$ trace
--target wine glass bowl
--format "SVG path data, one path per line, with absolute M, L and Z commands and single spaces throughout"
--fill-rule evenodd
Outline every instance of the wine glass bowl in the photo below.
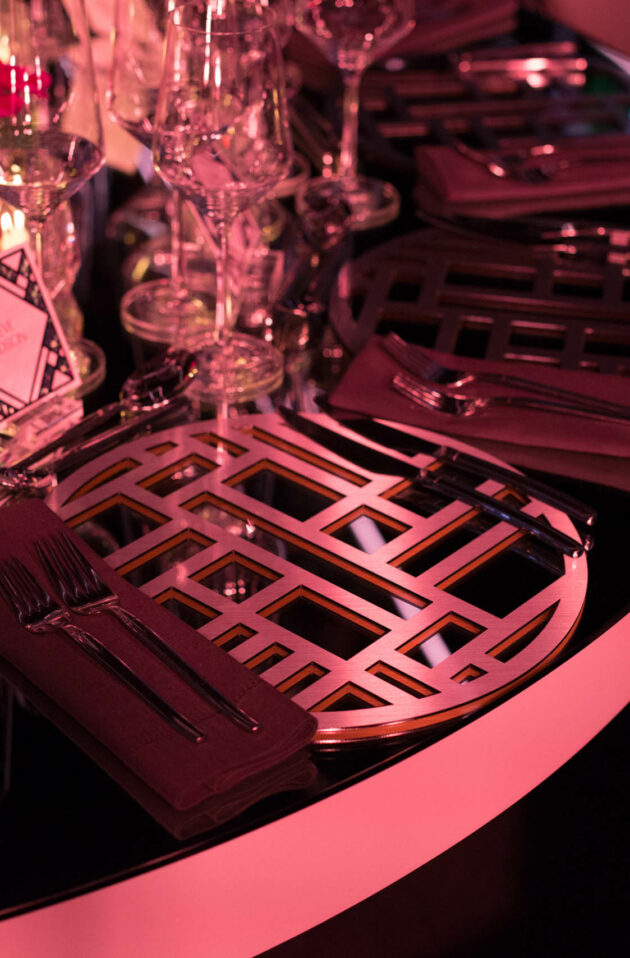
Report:
M 88 27 L 82 0 L 64 6 L 61 0 L 0 0 L 0 196 L 24 213 L 39 267 L 42 262 L 42 227 L 49 214 L 78 190 L 104 163 L 102 131 L 91 57 Z
M 254 4 L 236 2 L 234 16 L 242 30 L 236 31 L 229 15 L 214 17 L 210 33 L 199 27 L 198 6 L 194 3 L 176 9 L 175 38 L 167 52 L 166 76 L 161 91 L 154 150 L 155 167 L 175 187 L 180 189 L 200 210 L 214 221 L 232 222 L 236 216 L 264 197 L 288 174 L 292 159 L 286 110 L 273 93 L 283 88 L 282 70 L 275 37 L 269 25 L 270 15 L 256 14 Z M 176 79 L 180 71 L 188 71 L 187 77 Z M 218 10 L 224 9 L 217 0 Z
M 128 132 L 145 147 L 151 148 L 153 135 L 153 120 L 162 70 L 164 35 L 167 0 L 148 0 L 145 4 L 131 3 L 126 0 L 117 0 L 115 8 L 115 24 L 110 73 L 107 94 L 107 107 L 112 120 Z
M 52 285 L 51 296 L 65 288 L 64 301 L 57 296 L 56 305 L 62 325 L 80 323 L 80 315 L 71 294 L 77 263 L 64 257 L 63 243 L 44 257 L 44 227 L 60 209 L 101 167 L 104 161 L 103 135 L 91 54 L 90 36 L 83 0 L 0 0 L 0 197 L 24 215 L 30 244 L 41 277 Z M 81 395 L 86 394 L 101 382 L 105 374 L 105 358 L 99 347 L 87 340 L 70 340 L 70 350 L 82 381 Z M 54 261 L 57 268 L 53 277 L 49 266 Z
M 114 36 L 107 99 L 108 112 L 112 120 L 134 137 L 143 146 L 150 149 L 153 141 L 155 112 L 162 73 L 166 23 L 172 0 L 145 0 L 141 3 L 116 0 L 114 20 Z M 150 342 L 175 343 L 188 326 L 208 325 L 214 321 L 214 296 L 196 277 L 193 281 L 186 269 L 186 255 L 183 238 L 184 218 L 180 193 L 163 186 L 169 229 L 168 275 L 136 284 L 124 294 L 121 303 L 121 321 L 128 332 Z
M 352 213 L 350 229 L 359 230 L 382 225 L 397 217 L 400 206 L 400 196 L 393 185 L 374 178 L 360 175 L 358 171 L 359 93 L 362 75 L 369 65 L 410 31 L 413 27 L 414 0 L 296 0 L 296 25 L 320 50 L 328 60 L 339 67 L 344 82 L 343 119 L 339 158 L 334 176 L 339 180 Z M 329 176 L 312 179 L 297 195 L 297 208 L 301 214 L 308 206 L 307 193 L 311 196 L 319 188 L 325 191 Z
M 300 29 L 307 34 L 329 61 L 336 64 L 340 69 L 354 72 L 366 70 L 370 63 L 409 32 L 413 25 L 412 5 L 404 0 L 329 0 L 298 0 L 298 21 Z
M 282 55 L 270 10 L 247 0 L 208 0 L 175 7 L 168 27 L 164 72 L 157 105 L 153 148 L 154 164 L 162 177 L 194 204 L 212 232 L 218 247 L 216 266 L 216 308 L 214 329 L 192 345 L 198 349 L 200 372 L 193 388 L 218 401 L 239 400 L 270 391 L 282 380 L 282 356 L 268 343 L 241 333 L 233 333 L 228 256 L 228 235 L 235 218 L 266 197 L 289 173 L 293 157 L 284 86 Z

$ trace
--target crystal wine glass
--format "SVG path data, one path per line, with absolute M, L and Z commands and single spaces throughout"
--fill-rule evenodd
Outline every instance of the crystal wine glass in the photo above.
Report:
M 89 33 L 83 0 L 0 0 L 0 196 L 24 215 L 31 248 L 41 275 L 45 275 L 43 251 L 43 228 L 49 217 L 93 176 L 104 162 L 102 129 L 92 62 Z M 71 343 L 71 350 L 83 382 L 83 394 L 104 376 L 104 354 L 86 339 Z M 70 286 L 74 278 L 69 275 L 67 281 Z
M 213 335 L 203 334 L 196 344 L 200 373 L 192 387 L 212 401 L 222 403 L 242 400 L 272 391 L 282 379 L 282 357 L 270 343 L 232 330 L 228 261 L 228 234 L 236 217 L 261 200 L 287 175 L 293 161 L 284 86 L 282 57 L 270 10 L 250 0 L 194 0 L 174 9 L 168 28 L 164 71 L 157 104 L 153 152 L 155 165 L 161 176 L 195 204 L 202 216 L 211 222 L 219 242 L 216 266 L 216 315 Z
M 168 12 L 174 5 L 174 0 L 116 0 L 111 67 L 107 95 L 108 111 L 113 120 L 147 148 L 151 149 L 154 129 L 154 118 L 163 65 L 166 23 Z M 169 218 L 170 236 L 169 276 L 140 283 L 126 292 L 121 303 L 123 322 L 130 325 L 142 338 L 158 342 L 173 342 L 189 324 L 211 324 L 214 311 L 213 299 L 206 288 L 191 288 L 190 277 L 186 276 L 185 252 L 183 238 L 183 206 L 181 194 L 175 189 L 169 196 L 170 214 Z
M 83 0 L 0 0 L 0 188 L 0 196 L 24 213 L 37 264 L 42 268 L 42 230 L 47 217 L 98 171 L 104 161 L 102 131 L 91 57 L 89 36 Z
M 358 174 L 359 90 L 363 74 L 367 67 L 413 28 L 414 0 L 296 0 L 296 26 L 315 43 L 328 60 L 337 65 L 341 71 L 344 84 L 342 136 L 336 175 L 352 214 L 350 227 L 360 229 L 383 225 L 398 216 L 401 198 L 393 185 Z M 330 178 L 319 177 L 305 185 L 311 197 L 320 187 L 324 197 L 330 187 Z

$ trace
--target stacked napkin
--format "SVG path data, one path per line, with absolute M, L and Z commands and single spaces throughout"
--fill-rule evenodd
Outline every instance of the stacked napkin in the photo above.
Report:
M 441 216 L 464 215 L 499 219 L 545 211 L 596 208 L 630 202 L 630 139 L 624 135 L 585 137 L 561 143 L 559 154 L 546 161 L 550 168 L 566 160 L 567 168 L 558 167 L 548 180 L 533 182 L 511 176 L 499 177 L 490 172 L 482 163 L 464 156 L 449 146 L 428 146 L 417 148 L 416 155 L 418 182 L 415 197 L 420 208 Z M 488 161 L 497 156 L 488 152 Z
M 630 423 L 606 422 L 564 414 L 510 407 L 484 410 L 464 418 L 422 408 L 396 391 L 392 384 L 393 376 L 403 368 L 386 351 L 381 337 L 374 335 L 353 361 L 339 385 L 330 396 L 330 403 L 340 412 L 352 412 L 398 421 L 444 434 L 454 435 L 512 464 L 630 490 Z M 588 372 L 542 368 L 511 362 L 496 362 L 452 356 L 423 348 L 424 353 L 449 366 L 477 372 L 509 373 L 606 401 L 630 404 L 630 380 L 621 376 L 602 375 Z M 474 384 L 456 391 L 472 396 L 512 393 L 516 395 L 520 391 L 501 386 Z
M 34 548 L 34 541 L 54 532 L 66 531 L 126 607 L 168 640 L 172 647 L 228 698 L 261 723 L 261 729 L 253 734 L 237 727 L 191 689 L 111 615 L 72 616 L 75 622 L 97 637 L 168 701 L 206 734 L 202 744 L 192 744 L 62 632 L 33 634 L 21 627 L 4 600 L 0 597 L 0 672 L 21 689 L 34 705 L 82 748 L 168 830 L 178 838 L 185 838 L 235 815 L 263 797 L 283 790 L 304 787 L 314 780 L 315 770 L 305 751 L 317 727 L 314 718 L 157 603 L 117 575 L 41 501 L 28 500 L 0 510 L 0 560 L 17 556 L 52 593 L 59 591 L 44 576 Z

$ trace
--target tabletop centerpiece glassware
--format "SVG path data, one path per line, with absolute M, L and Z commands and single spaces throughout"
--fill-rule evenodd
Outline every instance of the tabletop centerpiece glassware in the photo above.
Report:
M 91 54 L 89 30 L 83 0 L 0 0 L 0 196 L 24 215 L 29 241 L 40 275 L 45 276 L 43 242 L 44 223 L 100 169 L 104 161 L 102 128 Z M 80 340 L 70 345 L 87 390 L 94 376 L 100 382 L 104 373 L 104 357 L 90 341 Z M 68 272 L 67 283 L 70 287 L 75 277 Z M 94 368 L 94 362 L 103 366 L 100 371 Z
M 352 214 L 351 229 L 360 230 L 383 225 L 396 217 L 400 207 L 400 196 L 392 184 L 358 173 L 359 96 L 362 77 L 367 67 L 413 28 L 414 0 L 296 0 L 295 26 L 314 43 L 327 59 L 340 69 L 343 81 L 343 117 L 339 157 L 334 177 L 339 180 Z M 320 189 L 325 199 L 331 176 L 314 178 L 302 188 L 311 195 Z M 298 192 L 298 210 L 302 206 Z
M 140 1 L 116 0 L 111 65 L 107 93 L 107 104 L 110 117 L 147 149 L 152 149 L 154 118 L 163 66 L 166 24 L 169 10 L 174 7 L 174 0 L 144 0 Z M 169 228 L 168 276 L 143 280 L 124 294 L 121 304 L 122 323 L 130 331 L 149 341 L 171 343 L 191 325 L 210 325 L 214 320 L 214 291 L 197 276 L 193 277 L 186 267 L 183 199 L 178 189 L 170 190 L 167 183 L 162 188 L 168 191 L 165 202 Z
M 190 391 L 216 403 L 243 400 L 272 391 L 280 384 L 283 372 L 282 356 L 274 346 L 262 339 L 233 331 L 228 250 L 229 231 L 237 216 L 262 200 L 287 174 L 291 167 L 292 153 L 284 85 L 282 56 L 271 12 L 252 0 L 193 0 L 174 9 L 169 19 L 164 70 L 157 103 L 153 148 L 154 163 L 161 176 L 195 205 L 215 233 L 218 250 L 216 262 L 216 314 L 214 328 L 186 341 L 197 354 L 200 372 Z

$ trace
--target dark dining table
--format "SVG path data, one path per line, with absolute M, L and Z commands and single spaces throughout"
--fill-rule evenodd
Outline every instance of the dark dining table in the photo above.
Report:
M 312 752 L 317 775 L 308 787 L 268 797 L 229 821 L 182 841 L 172 836 L 18 691 L 0 686 L 3 783 L 0 801 L 0 953 L 10 958 L 150 955 L 216 956 L 265 954 L 277 958 L 320 955 L 467 958 L 478 955 L 618 955 L 630 944 L 626 913 L 630 892 L 630 821 L 628 816 L 630 708 L 630 605 L 625 545 L 630 539 L 630 492 L 606 483 L 539 470 L 532 474 L 592 505 L 598 515 L 584 607 L 571 640 L 548 669 L 469 714 L 387 743 Z M 377 66 L 368 82 L 362 123 L 364 167 L 395 182 L 402 196 L 401 215 L 391 224 L 343 238 L 323 275 L 320 293 L 330 297 L 330 313 L 314 316 L 302 341 L 286 341 L 287 379 L 271 400 L 249 402 L 240 412 L 249 415 L 330 393 L 372 336 L 402 331 L 411 342 L 435 344 L 454 321 L 449 310 L 419 322 L 385 311 L 361 328 L 359 303 L 350 329 L 334 282 L 341 263 L 378 264 L 380 252 L 396 244 L 449 241 L 449 226 L 431 213 L 423 219 L 416 202 L 415 138 L 395 134 L 395 117 L 377 112 L 381 79 Z M 88 338 L 100 344 L 108 360 L 106 381 L 84 400 L 88 411 L 114 399 L 133 367 L 165 347 L 129 336 L 119 322 L 119 301 L 129 281 L 129 264 L 146 241 L 138 198 L 150 195 L 142 181 L 105 167 L 91 186 L 92 232 L 76 287 Z M 582 56 L 601 57 L 585 38 L 533 14 L 522 14 L 509 33 L 483 41 L 498 48 L 525 42 L 575 43 Z M 308 86 L 299 94 L 334 125 L 338 116 L 338 86 Z M 585 221 L 630 228 L 627 206 L 570 211 Z M 457 357 L 486 357 L 488 341 L 472 323 L 462 336 Z M 606 361 L 620 369 L 627 356 L 628 323 L 618 322 L 619 341 L 608 340 Z M 289 259 L 296 249 L 299 226 L 290 197 L 283 201 L 288 223 L 282 242 Z M 449 68 L 448 52 L 428 61 L 435 72 Z M 594 303 L 587 287 L 583 292 L 585 309 Z M 393 114 L 401 106 L 392 93 L 389 106 Z

